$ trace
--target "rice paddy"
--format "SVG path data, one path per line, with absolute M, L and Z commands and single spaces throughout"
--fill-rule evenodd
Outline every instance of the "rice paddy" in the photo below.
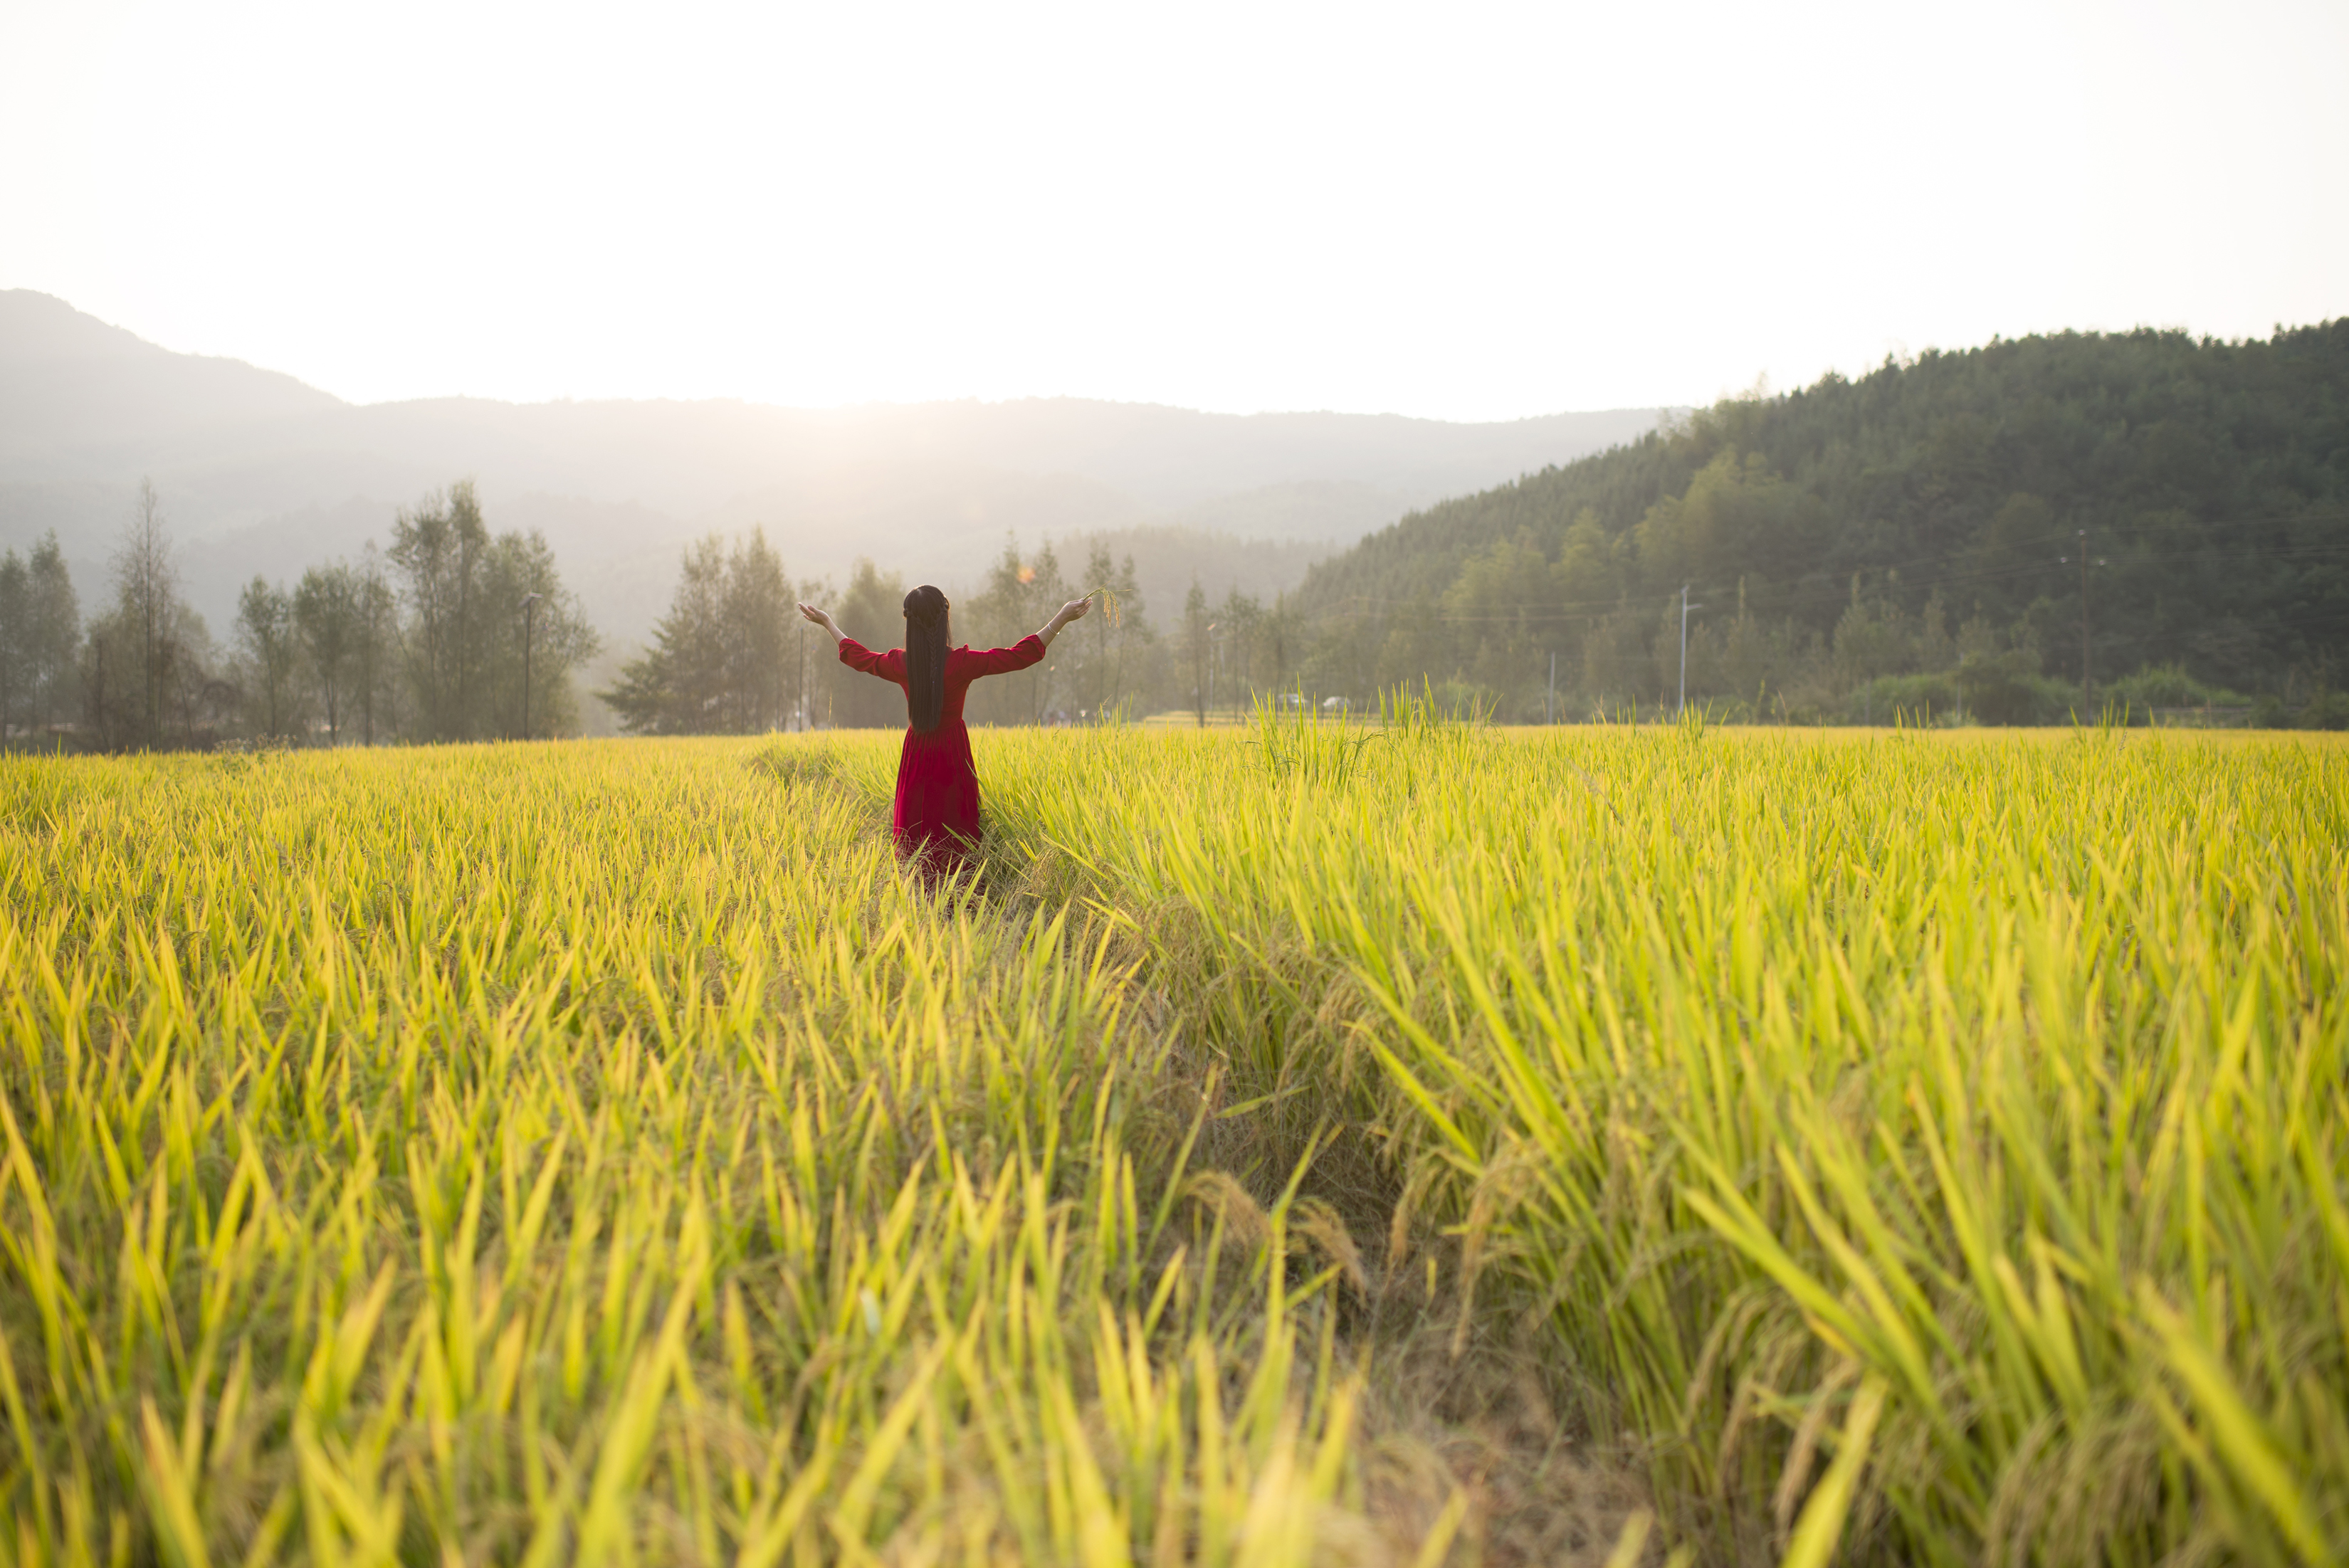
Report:
M 2335 1563 L 2349 1543 L 2349 748 L 2300 738 L 1488 730 L 1402 713 L 1381 731 L 1268 714 L 1251 733 L 996 732 L 977 738 L 993 830 L 981 885 L 940 895 L 898 874 L 885 833 L 893 735 L 0 764 L 0 1550 L 19 1563 Z

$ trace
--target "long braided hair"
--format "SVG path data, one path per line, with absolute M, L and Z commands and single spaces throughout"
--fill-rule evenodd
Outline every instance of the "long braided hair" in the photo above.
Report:
M 938 588 L 925 583 L 907 593 L 903 603 L 905 622 L 905 659 L 909 724 L 916 732 L 934 732 L 941 720 L 944 689 L 944 674 L 949 645 L 949 602 Z

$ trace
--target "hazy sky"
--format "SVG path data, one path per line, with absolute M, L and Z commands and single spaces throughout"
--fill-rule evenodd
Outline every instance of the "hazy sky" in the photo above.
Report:
M 737 396 L 797 405 L 1071 394 L 1238 411 L 1319 407 L 1467 418 L 1705 400 L 1765 375 L 1781 388 L 1909 351 L 2070 326 L 2174 325 L 2231 337 L 2349 313 L 2349 5 L 2341 0 L 2107 5 L 591 5 L 0 3 L 0 285 L 40 289 L 172 348 L 246 357 L 358 401 L 461 392 L 506 397 Z

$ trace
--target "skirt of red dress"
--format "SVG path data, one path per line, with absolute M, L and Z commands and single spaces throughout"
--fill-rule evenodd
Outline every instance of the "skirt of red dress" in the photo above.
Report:
M 949 874 L 960 870 L 980 837 L 979 792 L 967 727 L 957 719 L 946 721 L 926 735 L 909 728 L 905 735 L 893 810 L 893 826 L 898 852 L 930 872 Z

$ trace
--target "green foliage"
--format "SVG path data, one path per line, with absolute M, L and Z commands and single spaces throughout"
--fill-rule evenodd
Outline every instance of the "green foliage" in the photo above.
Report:
M 2134 710 L 2165 707 L 2193 707 L 2238 704 L 2243 700 L 2236 694 L 2207 686 L 2194 678 L 2178 664 L 2147 667 L 2105 686 L 2105 695 Z
M 1086 593 L 1098 595 L 1095 607 L 1085 624 L 1065 634 L 1070 688 L 1079 703 L 1079 717 L 1097 722 L 1120 722 L 1138 706 L 1154 673 L 1150 645 L 1154 640 L 1132 553 L 1115 563 L 1108 549 L 1097 544 L 1091 551 L 1085 570 Z
M 655 627 L 653 646 L 624 665 L 614 688 L 595 694 L 618 714 L 623 729 L 639 734 L 749 734 L 783 728 L 802 717 L 807 665 L 794 588 L 761 529 L 737 540 L 730 552 L 717 533 L 686 548 L 669 611 Z
M 297 723 L 295 665 L 301 650 L 296 633 L 293 595 L 256 575 L 241 593 L 235 633 L 250 679 L 248 723 L 254 735 L 275 742 L 295 732 Z
M 147 484 L 115 553 L 113 603 L 84 628 L 54 539 L 35 551 L 27 570 L 26 618 L 0 614 L 0 645 L 23 640 L 36 722 L 56 727 L 70 717 L 77 749 L 208 749 L 227 743 L 302 744 L 319 729 L 326 745 L 339 745 L 355 727 L 359 740 L 449 740 L 521 734 L 560 734 L 575 724 L 570 673 L 595 653 L 598 642 L 539 533 L 490 535 L 471 484 L 463 482 L 398 514 L 388 556 L 369 543 L 360 560 L 309 568 L 291 590 L 256 576 L 241 593 L 233 649 L 223 656 L 180 592 L 174 552 L 156 491 Z M 5 649 L 0 646 L 0 735 L 5 735 L 16 694 Z M 12 554 L 0 562 L 0 599 L 6 596 Z
M 831 767 L 758 767 L 739 741 L 0 762 L 0 1554 L 15 1564 L 860 1562 L 1308 1563 L 1323 1543 L 1410 1561 L 1362 1518 L 1353 1432 L 1363 1381 L 1335 1348 L 1338 1233 L 1279 1176 L 1250 1189 L 1202 1161 L 1218 1081 L 1175 1018 L 1146 1014 L 1112 922 L 1022 903 L 1002 911 L 924 898 Z M 775 748 L 833 757 L 834 743 L 885 768 L 895 748 L 878 737 Z
M 2253 722 L 2264 727 L 2333 730 L 2349 729 L 2349 692 L 2329 689 L 2321 686 L 2296 707 L 2281 699 L 2254 717 Z
M 825 642 L 822 647 L 822 709 L 816 722 L 831 727 L 903 729 L 906 721 L 905 696 L 896 687 L 845 669 L 838 661 L 836 649 Z M 883 573 L 869 560 L 860 559 L 854 563 L 847 588 L 833 614 L 843 631 L 875 651 L 903 645 L 905 582 L 899 573 Z M 958 640 L 966 634 L 957 614 L 953 632 Z
M 1308 685 L 1356 696 L 1421 676 L 1475 681 L 1511 720 L 1537 716 L 1550 654 L 1571 682 L 1569 710 L 1671 696 L 1679 678 L 1678 616 L 1665 608 L 1686 583 L 1707 609 L 1691 624 L 1688 690 L 1782 714 L 1838 715 L 1878 677 L 1950 671 L 1961 655 L 1922 652 L 1913 631 L 1938 603 L 1952 622 L 1976 622 L 2008 648 L 2036 647 L 2041 665 L 1976 676 L 1997 711 L 2046 717 L 2041 676 L 2081 692 L 2084 592 L 2093 686 L 2137 666 L 2178 665 L 2206 686 L 2274 691 L 2349 652 L 2349 319 L 2235 345 L 2155 332 L 2033 337 L 1886 366 L 1855 382 L 1833 376 L 1787 397 L 1733 399 L 1626 447 L 1418 513 L 1310 572 L 1295 602 L 1316 630 Z M 1905 619 L 1913 634 L 1870 637 Z
M 1195 577 L 1186 594 L 1180 635 L 1184 670 L 1188 686 L 1186 705 L 1193 709 L 1198 727 L 1205 727 L 1212 690 L 1213 648 L 1211 638 L 1213 626 L 1204 589 Z
M 362 643 L 367 633 L 364 603 L 368 585 L 347 563 L 339 562 L 305 571 L 291 596 L 294 628 L 320 701 L 328 745 L 339 744 L 354 672 L 361 663 Z
M 212 650 L 207 628 L 180 593 L 175 552 L 159 494 L 150 480 L 142 480 L 134 510 L 117 542 L 112 562 L 113 604 L 88 627 L 81 680 L 85 737 L 102 748 L 159 749 L 172 745 L 203 745 L 214 737 L 235 699 L 234 689 L 219 690 L 206 674 Z
M 535 735 L 559 734 L 574 723 L 570 672 L 594 655 L 600 642 L 574 598 L 561 583 L 551 549 L 537 531 L 491 536 L 470 480 L 398 514 L 388 558 L 398 578 L 407 623 L 402 634 L 413 738 L 445 741 L 520 734 L 526 711 Z
M 982 591 L 954 609 L 956 640 L 975 648 L 1010 645 L 1039 630 L 1078 590 L 1064 575 L 1056 553 L 1049 541 L 1024 556 L 1009 537 L 990 570 Z M 967 717 L 984 724 L 1034 724 L 1075 717 L 1082 684 L 1077 678 L 1082 642 L 1056 640 L 1047 659 L 1023 671 L 974 686 L 966 705 Z M 902 703 L 895 722 L 903 723 Z
M 1270 780 L 1278 785 L 1294 782 L 1311 787 L 1343 785 L 1360 765 L 1364 748 L 1381 738 L 1380 732 L 1352 723 L 1345 713 L 1325 715 L 1313 709 L 1299 693 L 1285 696 L 1259 696 L 1254 700 L 1251 746 L 1255 748 Z
M 28 622 L 28 577 L 24 562 L 13 548 L 0 557 L 0 740 L 6 739 L 19 707 L 26 707 L 30 683 L 26 667 L 29 662 L 22 629 Z
M 1460 682 L 1447 682 L 1441 689 L 1423 677 L 1416 692 L 1407 683 L 1380 693 L 1379 701 L 1381 727 L 1389 733 L 1408 738 L 1424 738 L 1492 722 L 1491 706 L 1475 686 Z
M 1129 753 L 999 749 L 987 759 L 998 823 L 1137 920 L 1181 1008 L 1225 1043 L 1267 1116 L 1354 1129 L 1382 1162 L 1381 1280 L 1453 1270 L 1443 1317 L 1454 1346 L 1508 1342 L 1592 1436 L 1643 1455 L 1668 1537 L 1708 1563 L 2317 1564 L 2349 1553 L 2349 751 L 2333 742 L 2082 730 L 2070 737 L 1858 738 L 1593 730 L 1553 738 L 1465 728 L 1443 744 L 1371 747 L 1340 786 L 1267 790 L 1257 760 L 1216 735 L 1160 737 L 1143 769 Z
M 1257 735 L 1094 729 L 980 733 L 993 825 L 984 894 L 937 898 L 897 872 L 880 822 L 897 748 L 885 735 L 0 762 L 0 1539 L 19 1562 L 1214 1562 L 1263 1568 L 1313 1563 L 2316 1563 L 2349 1553 L 2349 751 L 2332 738 L 2138 734 L 2086 722 L 2066 736 L 1799 736 L 1715 731 L 1697 703 L 1664 729 L 1517 734 L 1467 721 L 1426 684 L 1374 746 L 1341 718 L 1260 707 Z M 1619 1467 L 1527 1477 L 1526 1449 Z
M 51 727 L 66 722 L 73 713 L 80 624 L 78 601 L 53 529 L 23 557 L 14 548 L 0 555 L 0 748 L 14 743 L 41 744 Z
M 306 570 L 292 593 L 292 617 L 298 655 L 298 677 L 306 695 L 316 702 L 316 719 L 324 725 L 326 745 L 340 745 L 354 724 L 360 742 L 370 745 L 395 733 L 398 702 L 398 604 L 371 542 L 357 563 L 340 561 Z
M 1969 712 L 1962 687 L 1953 673 L 1938 673 L 1878 676 L 1846 699 L 1840 717 L 1844 723 L 1920 727 L 1956 723 Z

